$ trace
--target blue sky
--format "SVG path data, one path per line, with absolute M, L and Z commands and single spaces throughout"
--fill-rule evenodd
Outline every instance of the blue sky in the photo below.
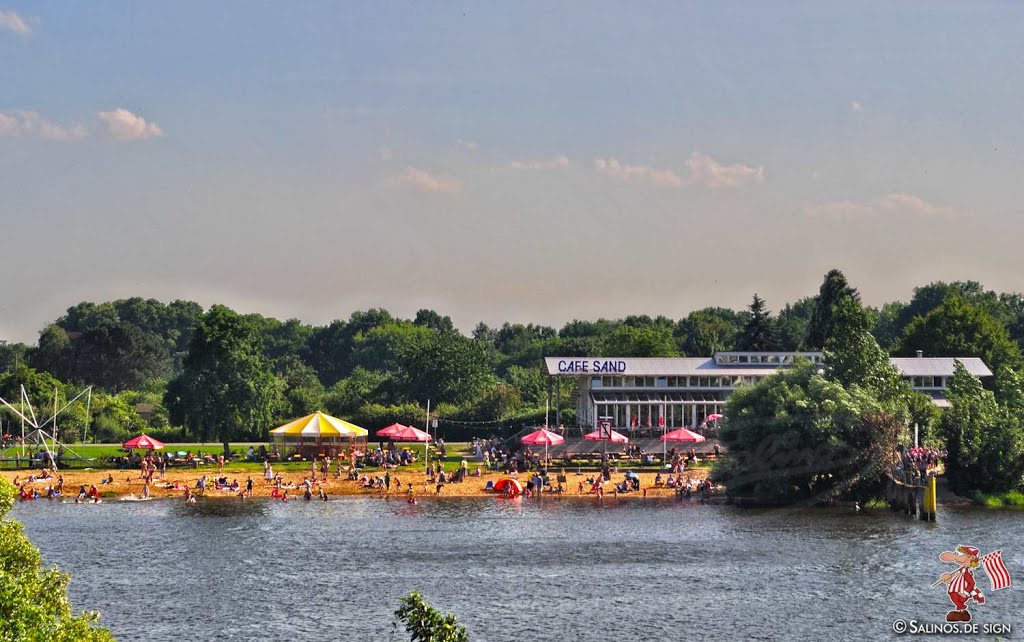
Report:
M 34 341 L 38 331 L 77 301 L 136 296 L 226 303 L 238 309 L 321 324 L 368 306 L 384 306 L 403 316 L 427 306 L 452 315 L 459 327 L 510 320 L 561 324 L 573 318 L 649 313 L 678 317 L 707 305 L 745 306 L 756 290 L 775 308 L 814 291 L 829 268 L 841 267 L 870 304 L 910 297 L 912 287 L 940 279 L 975 279 L 994 289 L 1019 291 L 1024 84 L 1024 6 L 1008 2 L 846 3 L 261 3 L 0 2 L 0 211 L 6 295 L 0 303 L 0 339 Z

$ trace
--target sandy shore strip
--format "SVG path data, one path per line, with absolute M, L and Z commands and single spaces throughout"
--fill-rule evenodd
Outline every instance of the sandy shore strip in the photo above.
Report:
M 411 493 L 418 497 L 481 497 L 498 495 L 485 489 L 488 481 L 495 483 L 508 475 L 501 473 L 487 473 L 480 476 L 470 476 L 463 483 L 445 483 L 438 494 L 436 484 L 430 484 L 422 470 L 399 469 L 390 471 L 391 490 L 364 488 L 359 482 L 328 475 L 326 482 L 319 482 L 329 497 L 350 496 L 407 496 Z M 136 470 L 105 470 L 83 471 L 68 470 L 57 472 L 64 480 L 64 498 L 75 498 L 81 485 L 95 485 L 103 498 L 140 497 L 143 493 L 143 483 Z M 202 476 L 207 478 L 208 486 L 202 497 L 238 498 L 238 491 L 214 490 L 213 479 L 219 475 L 215 470 L 190 470 L 169 470 L 163 479 L 156 477 L 150 487 L 150 497 L 184 497 L 183 485 L 195 490 L 196 483 Z M 270 497 L 275 487 L 260 475 L 225 471 L 219 477 L 227 477 L 229 483 L 236 480 L 243 490 L 249 477 L 253 479 L 253 497 Z M 0 475 L 9 481 L 24 484 L 44 497 L 48 487 L 56 486 L 57 478 L 30 481 L 30 476 L 40 471 L 0 471 Z M 563 486 L 565 495 L 576 496 L 594 495 L 585 480 L 597 476 L 596 471 L 582 474 L 566 473 L 567 482 Z M 655 472 L 639 472 L 641 491 L 631 492 L 624 496 L 638 497 L 643 495 L 666 496 L 673 494 L 671 489 L 655 485 Z M 304 491 L 303 483 L 308 474 L 285 472 L 280 475 L 287 484 L 297 487 L 288 491 L 290 498 L 299 499 Z M 623 480 L 625 469 L 611 475 L 611 482 L 604 484 L 604 493 L 611 496 L 614 484 Z M 698 469 L 682 474 L 689 475 L 695 485 L 707 475 L 707 469 Z M 530 478 L 530 473 L 521 473 L 514 477 L 525 487 Z M 364 473 L 370 478 L 383 477 L 384 471 Z M 101 483 L 113 475 L 113 484 Z M 314 485 L 314 495 L 319 493 Z M 172 488 L 177 483 L 180 489 Z M 662 474 L 664 481 L 668 474 Z

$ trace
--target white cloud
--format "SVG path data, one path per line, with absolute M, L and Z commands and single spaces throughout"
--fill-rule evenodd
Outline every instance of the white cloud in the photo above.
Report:
M 0 137 L 33 136 L 52 141 L 70 141 L 84 138 L 88 133 L 87 129 L 81 124 L 65 126 L 53 122 L 36 112 L 24 110 L 18 110 L 11 112 L 0 112 Z
M 594 161 L 594 167 L 597 172 L 619 180 L 648 182 L 653 185 L 663 187 L 682 187 L 683 179 L 671 170 L 665 169 L 659 169 L 643 166 L 624 165 L 614 158 L 602 159 L 597 157 Z
M 465 140 L 460 138 L 455 141 L 459 146 L 470 151 L 474 151 L 478 149 L 478 143 L 474 141 L 470 140 Z
M 519 161 L 515 160 L 508 163 L 508 168 L 513 170 L 534 171 L 544 171 L 568 168 L 571 164 L 568 158 L 563 155 L 558 155 L 547 159 L 543 159 Z
M 867 201 L 836 201 L 805 204 L 802 209 L 805 216 L 816 218 L 839 219 L 874 217 L 882 215 L 897 216 L 903 215 L 927 217 L 956 214 L 956 210 L 952 207 L 932 204 L 917 196 L 899 193 L 891 193 L 881 197 Z
M 163 135 L 163 131 L 156 123 L 150 122 L 126 109 L 119 108 L 112 111 L 98 113 L 98 117 L 104 122 L 108 135 L 117 140 L 127 141 L 142 140 Z
M 461 182 L 455 178 L 431 173 L 409 165 L 404 173 L 394 178 L 394 181 L 423 191 L 435 193 L 454 193 L 461 190 Z
M 764 166 L 755 167 L 742 164 L 723 165 L 705 154 L 693 153 L 687 162 L 687 166 L 690 172 L 689 184 L 703 186 L 711 189 L 736 188 L 753 183 L 760 183 L 764 181 Z
M 863 104 L 858 101 L 851 101 L 851 111 L 858 113 L 864 110 Z
M 6 29 L 23 36 L 30 36 L 33 32 L 26 22 L 14 11 L 0 11 L 0 30 Z

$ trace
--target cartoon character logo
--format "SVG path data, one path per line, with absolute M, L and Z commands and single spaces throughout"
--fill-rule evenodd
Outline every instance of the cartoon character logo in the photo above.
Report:
M 977 585 L 974 576 L 974 570 L 982 566 L 990 580 L 993 591 L 1011 587 L 1011 579 L 1002 559 L 1002 551 L 998 550 L 984 556 L 980 556 L 980 551 L 977 547 L 961 545 L 953 552 L 947 551 L 940 554 L 939 559 L 943 562 L 956 564 L 958 569 L 945 573 L 932 585 L 933 589 L 940 584 L 945 584 L 948 596 L 954 607 L 946 616 L 947 622 L 970 622 L 972 617 L 968 609 L 968 601 L 980 605 L 985 604 L 986 598 Z

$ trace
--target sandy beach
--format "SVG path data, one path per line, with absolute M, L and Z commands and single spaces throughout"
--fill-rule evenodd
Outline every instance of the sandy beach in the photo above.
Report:
M 328 497 L 357 496 L 408 496 L 410 487 L 416 497 L 474 497 L 493 496 L 497 493 L 485 490 L 488 481 L 493 483 L 509 475 L 498 473 L 487 473 L 480 476 L 469 476 L 463 483 L 445 483 L 438 494 L 436 484 L 429 484 L 422 470 L 399 469 L 391 471 L 391 490 L 364 488 L 359 482 L 336 477 L 331 473 L 325 482 L 320 482 Z M 105 499 L 142 496 L 143 483 L 137 470 L 103 470 L 81 471 L 70 470 L 57 472 L 64 479 L 64 498 L 75 498 L 81 485 L 95 485 Z M 169 470 L 164 478 L 155 477 L 150 487 L 150 496 L 156 498 L 180 498 L 184 496 L 182 485 L 194 489 L 200 477 L 207 477 L 208 486 L 205 492 L 196 494 L 209 498 L 237 498 L 239 492 L 213 489 L 213 479 L 218 475 L 215 468 L 204 470 Z M 44 496 L 48 487 L 57 485 L 57 478 L 29 481 L 31 474 L 39 475 L 39 471 L 1 471 L 0 475 L 9 481 L 22 484 Z M 257 474 L 224 472 L 220 477 L 227 477 L 229 483 L 236 480 L 243 489 L 249 476 L 253 481 L 253 497 L 270 497 L 275 486 Z M 593 495 L 586 480 L 598 474 L 594 472 L 579 474 L 567 471 L 563 493 L 570 496 Z M 655 484 L 655 472 L 639 472 L 641 491 L 630 492 L 624 496 L 670 496 L 673 490 Z M 286 483 L 298 487 L 289 491 L 289 498 L 299 499 L 304 489 L 303 482 L 308 473 L 287 472 L 280 475 Z M 607 497 L 613 494 L 614 483 L 622 481 L 625 470 L 612 474 L 611 482 L 604 484 L 604 491 Z M 706 476 L 706 468 L 686 472 L 695 483 Z M 527 472 L 515 477 L 525 486 L 530 476 Z M 384 471 L 365 473 L 370 477 L 384 476 Z M 112 475 L 114 481 L 110 484 L 101 483 Z M 172 488 L 177 483 L 180 489 Z

